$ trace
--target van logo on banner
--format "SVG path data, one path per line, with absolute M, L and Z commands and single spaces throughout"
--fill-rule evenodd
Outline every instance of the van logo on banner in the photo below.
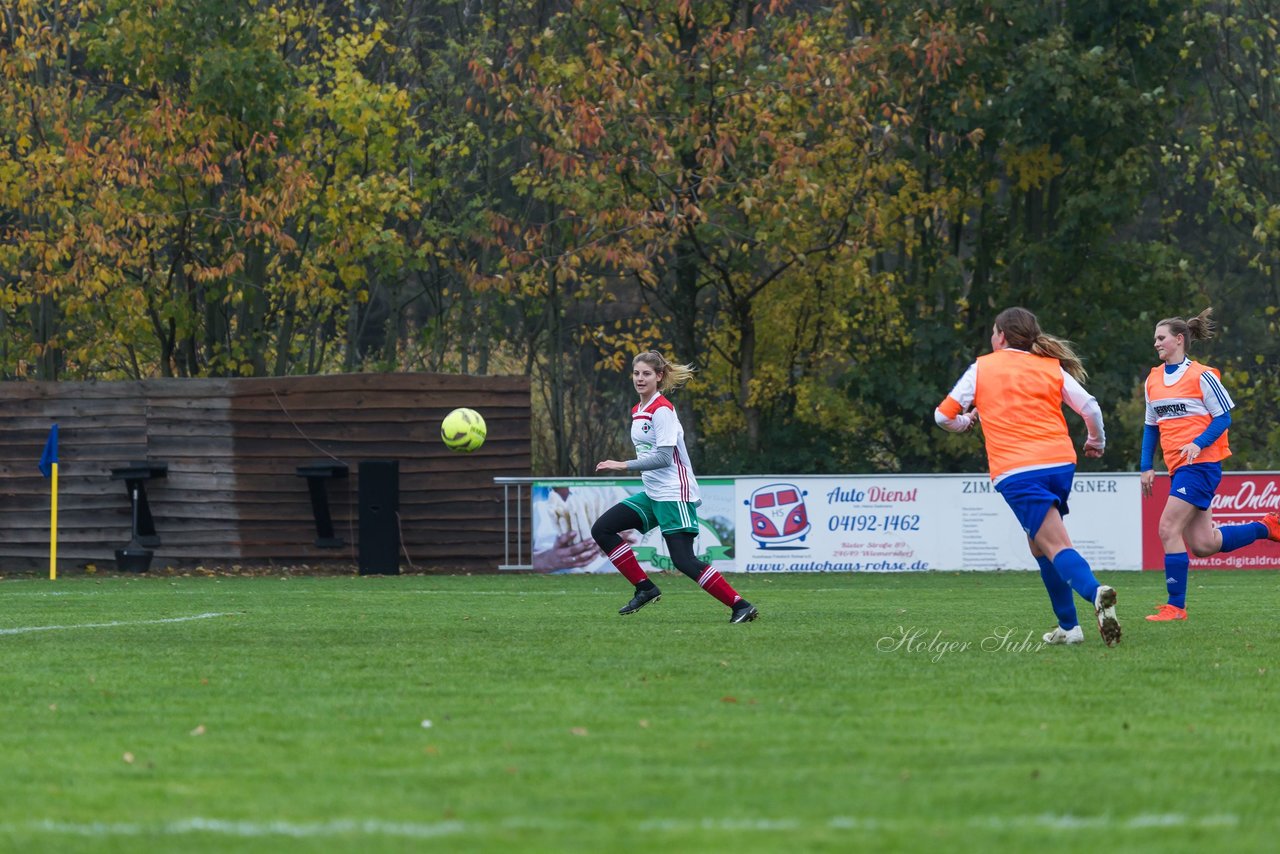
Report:
M 811 528 L 804 499 L 807 492 L 790 483 L 773 483 L 756 489 L 746 502 L 750 510 L 751 536 L 761 549 L 788 543 L 803 542 Z M 807 548 L 807 546 L 792 545 L 788 548 Z

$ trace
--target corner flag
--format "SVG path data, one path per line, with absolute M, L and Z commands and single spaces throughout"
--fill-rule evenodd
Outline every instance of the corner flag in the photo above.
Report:
M 56 577 L 58 514 L 58 426 L 55 422 L 52 426 L 38 465 L 41 472 L 46 478 L 51 478 L 51 520 L 50 543 L 50 579 L 55 581 Z
M 52 426 L 38 465 L 41 472 L 46 478 L 51 477 L 58 462 L 58 426 L 55 422 Z

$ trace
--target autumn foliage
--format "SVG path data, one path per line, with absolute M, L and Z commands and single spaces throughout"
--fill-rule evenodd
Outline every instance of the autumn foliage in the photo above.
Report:
M 691 443 L 712 470 L 824 471 L 970 469 L 982 463 L 973 444 L 934 433 L 928 412 L 983 343 L 992 315 L 1007 304 L 1026 304 L 1085 354 L 1108 419 L 1135 421 L 1153 321 L 1214 304 L 1225 328 L 1215 359 L 1243 408 L 1233 435 L 1252 465 L 1278 459 L 1277 412 L 1277 196 L 1275 12 L 1247 0 L 1086 4 L 708 0 L 497 0 L 487 3 L 327 0 L 9 0 L 0 12 L 0 373 L 5 379 L 289 374 L 360 370 L 524 372 L 535 378 L 538 469 L 570 474 L 615 451 L 630 354 L 655 345 L 702 369 L 679 403 Z M 1132 465 L 1138 450 L 1116 442 L 1105 465 Z

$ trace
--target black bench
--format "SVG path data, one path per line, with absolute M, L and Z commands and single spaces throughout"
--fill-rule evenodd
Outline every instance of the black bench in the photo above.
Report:
M 157 533 L 147 497 L 145 485 L 147 481 L 167 477 L 167 463 L 154 461 L 131 461 L 127 466 L 111 469 L 111 480 L 124 480 L 131 505 L 131 541 L 122 549 L 116 550 L 117 565 L 120 570 L 142 572 L 149 569 L 152 553 L 151 548 L 160 544 L 161 540 Z
M 299 466 L 295 469 L 297 476 L 306 478 L 315 522 L 317 535 L 315 545 L 322 548 L 337 548 L 346 545 L 344 538 L 336 536 L 330 512 L 326 484 L 330 479 L 344 479 L 348 477 L 348 466 L 342 463 L 326 462 Z

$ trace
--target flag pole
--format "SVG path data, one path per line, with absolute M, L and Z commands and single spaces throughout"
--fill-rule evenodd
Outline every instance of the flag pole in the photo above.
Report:
M 58 525 L 58 463 L 54 462 L 51 466 L 51 485 L 52 489 L 51 502 L 51 535 L 49 575 L 51 580 L 57 580 L 57 547 Z
M 51 428 L 38 464 L 38 468 L 44 476 L 51 479 L 51 519 L 50 542 L 50 580 L 56 580 L 57 564 L 58 494 L 58 425 L 55 421 Z

